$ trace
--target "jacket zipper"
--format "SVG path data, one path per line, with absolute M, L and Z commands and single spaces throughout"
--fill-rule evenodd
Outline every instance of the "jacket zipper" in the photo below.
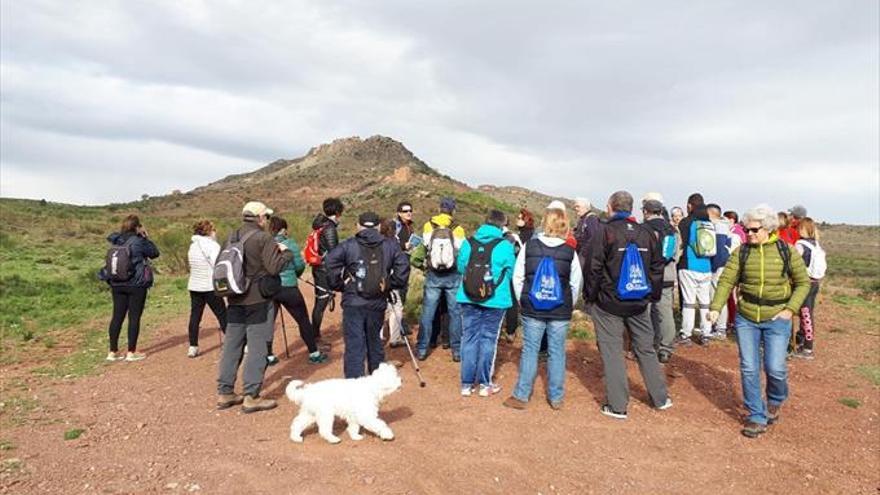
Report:
M 764 251 L 764 245 L 763 243 L 759 246 L 760 258 L 760 272 L 759 295 L 759 301 L 763 299 L 763 292 L 765 281 L 765 274 Z M 757 322 L 763 321 L 761 319 L 761 306 L 760 301 L 757 308 Z

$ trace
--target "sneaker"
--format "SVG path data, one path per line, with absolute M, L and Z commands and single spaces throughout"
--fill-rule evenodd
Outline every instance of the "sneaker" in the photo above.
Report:
M 128 362 L 133 362 L 142 360 L 146 358 L 146 354 L 142 353 L 134 352 L 129 352 L 126 354 L 125 361 Z
M 324 362 L 328 360 L 328 356 L 320 351 L 316 351 L 316 352 L 309 354 L 308 361 L 309 364 L 319 364 Z
M 694 337 L 697 344 L 701 346 L 708 346 L 709 344 L 709 335 L 705 335 L 701 332 L 695 331 L 694 333 Z
M 454 354 L 456 353 L 452 354 L 452 361 L 455 362 L 460 362 L 461 360 L 461 358 L 459 354 Z
M 501 390 L 501 386 L 493 383 L 493 384 L 486 385 L 480 384 L 478 395 L 481 397 L 488 397 L 491 395 L 497 394 Z
M 196 346 L 189 346 L 187 354 L 187 357 L 192 358 L 194 358 L 198 356 L 199 348 Z
M 793 354 L 793 357 L 800 359 L 811 360 L 815 359 L 814 358 L 813 350 L 809 349 L 804 349 Z
M 217 409 L 220 410 L 227 409 L 233 406 L 242 404 L 243 400 L 244 400 L 243 396 L 235 394 L 219 394 L 217 404 Z
M 780 413 L 781 405 L 768 405 L 767 413 L 768 425 L 772 425 L 780 421 Z
M 279 359 L 273 354 L 269 354 L 266 358 L 268 367 L 269 366 L 273 366 L 278 364 L 279 363 Z
M 331 342 L 326 342 L 318 338 L 316 343 L 319 350 L 325 353 L 329 352 L 331 350 L 332 346 Z
M 679 335 L 675 343 L 679 346 L 689 346 L 693 344 L 693 342 L 692 338 L 683 334 L 679 334 Z
M 111 352 L 113 351 L 109 352 L 106 358 L 105 357 L 106 361 L 113 362 L 124 360 L 125 358 L 121 353 L 117 352 Z
M 242 413 L 250 413 L 268 410 L 277 407 L 277 403 L 275 400 L 262 398 L 255 396 L 246 395 L 244 398 L 242 405 Z
M 527 406 L 527 402 L 520 400 L 513 396 L 511 396 L 503 401 L 502 405 L 506 407 L 518 410 L 524 410 Z
M 666 400 L 662 405 L 656 406 L 657 411 L 658 410 L 665 410 L 670 409 L 673 405 L 673 401 L 668 396 Z
M 427 359 L 428 355 L 428 353 L 423 351 L 419 351 L 417 357 L 418 360 L 420 361 L 424 361 Z
M 767 431 L 767 426 L 757 423 L 751 422 L 747 422 L 742 429 L 741 432 L 743 435 L 749 438 L 756 438 Z
M 442 348 L 445 349 L 449 349 L 450 347 L 450 346 L 449 342 L 443 342 L 441 345 Z
M 469 397 L 472 395 L 473 391 L 473 387 L 467 386 L 463 387 L 462 387 L 460 392 L 462 397 Z
M 561 410 L 563 405 L 563 401 L 561 400 L 556 401 L 550 400 L 548 398 L 548 404 L 550 405 L 551 409 L 556 411 Z
M 600 408 L 600 413 L 607 416 L 623 420 L 627 419 L 627 412 L 617 412 L 612 409 L 610 405 L 606 404 Z
M 667 364 L 670 361 L 671 357 L 671 353 L 667 351 L 663 350 L 662 350 L 658 352 L 658 359 L 659 363 L 663 364 Z
M 727 334 L 722 330 L 718 330 L 708 335 L 711 339 L 723 341 L 727 340 Z

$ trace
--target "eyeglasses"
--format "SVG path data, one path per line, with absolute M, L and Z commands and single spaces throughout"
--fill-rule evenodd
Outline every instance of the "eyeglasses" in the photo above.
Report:
M 745 231 L 748 233 L 756 234 L 764 227 L 760 227 L 756 228 L 745 228 Z

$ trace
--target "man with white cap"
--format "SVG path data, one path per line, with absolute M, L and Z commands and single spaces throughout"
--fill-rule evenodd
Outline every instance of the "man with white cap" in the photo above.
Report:
M 250 283 L 245 293 L 228 297 L 228 322 L 219 366 L 218 383 L 218 409 L 224 409 L 243 403 L 242 412 L 249 413 L 276 408 L 276 401 L 259 397 L 267 362 L 267 342 L 271 339 L 274 331 L 274 307 L 270 296 L 264 296 L 263 283 L 278 275 L 284 266 L 293 256 L 286 246 L 276 242 L 270 234 L 264 230 L 273 211 L 260 201 L 250 201 L 242 209 L 243 221 L 242 226 L 231 234 L 227 243 L 243 242 L 244 273 Z M 244 396 L 235 394 L 234 389 L 238 369 L 242 361 L 243 349 L 247 342 L 251 343 L 248 353 L 244 360 L 243 378 L 244 386 Z M 280 290 L 280 279 L 277 285 Z

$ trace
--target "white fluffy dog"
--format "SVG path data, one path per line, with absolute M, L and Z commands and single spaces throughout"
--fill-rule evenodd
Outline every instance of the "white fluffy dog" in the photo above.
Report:
M 302 381 L 294 380 L 289 383 L 286 389 L 286 396 L 300 407 L 299 413 L 291 423 L 290 439 L 296 442 L 303 442 L 302 431 L 317 422 L 319 435 L 327 441 L 333 444 L 340 442 L 340 438 L 333 434 L 334 416 L 338 416 L 347 422 L 347 431 L 352 440 L 360 440 L 364 437 L 359 432 L 361 426 L 377 435 L 384 440 L 392 440 L 394 436 L 392 431 L 386 423 L 378 417 L 379 407 L 384 398 L 397 390 L 401 387 L 401 379 L 395 366 L 383 362 L 371 375 L 354 379 L 329 379 L 306 385 Z

